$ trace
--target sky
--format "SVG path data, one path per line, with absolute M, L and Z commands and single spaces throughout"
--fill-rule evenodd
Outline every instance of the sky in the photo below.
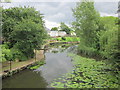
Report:
M 58 27 L 60 24 L 60 22 L 65 22 L 69 27 L 74 20 L 75 20 L 73 16 L 72 9 L 73 8 L 76 6 L 76 2 L 80 0 L 60 0 L 62 1 L 58 0 L 43 0 L 45 1 L 41 0 L 12 0 L 12 3 L 4 3 L 0 4 L 4 7 L 3 8 L 17 7 L 22 6 L 22 7 L 24 6 L 28 6 L 33 7 L 38 11 L 44 15 L 45 24 L 47 28 L 51 29 L 53 27 Z M 98 12 L 99 10 L 100 15 L 103 16 L 113 16 L 117 17 L 118 15 L 116 14 L 118 7 L 118 0 L 94 0 L 95 2 L 95 7 Z

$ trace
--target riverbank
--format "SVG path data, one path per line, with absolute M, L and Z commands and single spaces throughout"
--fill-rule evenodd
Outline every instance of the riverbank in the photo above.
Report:
M 58 44 L 77 44 L 80 42 L 66 42 L 56 41 L 54 42 L 50 42 L 42 46 L 40 50 L 36 50 L 36 58 L 31 59 L 26 61 L 18 62 L 20 61 L 15 62 L 17 61 L 13 61 L 11 62 L 7 61 L 3 63 L 2 63 L 1 67 L 2 69 L 0 73 L 0 76 L 4 77 L 3 78 L 10 75 L 12 74 L 10 73 L 14 74 L 22 70 L 23 70 L 32 65 L 36 63 L 35 62 L 42 60 L 44 57 L 44 51 L 48 49 L 49 48 L 45 48 L 49 45 Z
M 28 69 L 23 70 L 18 73 L 15 74 L 10 77 L 3 79 L 3 83 L 2 84 L 3 88 L 50 88 L 49 86 L 51 82 L 55 79 L 59 78 L 63 75 L 61 74 L 65 74 L 72 71 L 73 67 L 73 64 L 71 62 L 71 58 L 67 56 L 67 53 L 73 49 L 73 45 L 71 44 L 72 45 L 64 44 L 55 44 L 53 45 L 49 45 L 48 50 L 47 50 L 44 52 L 45 58 L 44 57 L 45 64 L 36 69 L 32 70 Z
M 12 72 L 15 73 L 19 72 L 19 71 L 24 69 L 28 67 L 29 66 L 33 65 L 35 62 L 40 61 L 44 58 L 44 50 L 36 50 L 36 58 L 31 59 L 26 61 L 18 62 L 11 62 L 11 68 L 10 66 L 10 62 L 6 62 L 2 63 L 2 73 L 1 71 L 0 76 L 4 77 L 3 78 L 7 76 Z
M 71 73 L 67 73 L 67 74 L 63 76 L 63 78 L 52 81 L 54 82 L 50 85 L 53 87 L 58 88 L 118 88 L 119 84 L 119 82 L 117 74 L 113 73 L 113 69 L 112 65 L 108 64 L 104 61 L 103 60 L 99 61 L 97 61 L 94 59 L 92 59 L 84 57 L 74 54 L 69 54 L 70 57 L 72 57 L 72 61 L 74 65 L 74 68 L 72 72 Z

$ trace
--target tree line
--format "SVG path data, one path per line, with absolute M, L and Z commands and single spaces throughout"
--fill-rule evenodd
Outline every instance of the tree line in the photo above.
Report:
M 119 62 L 120 62 L 119 58 L 120 52 L 120 47 L 118 37 L 120 34 L 118 31 L 118 30 L 120 26 L 120 19 L 117 17 L 110 16 L 108 17 L 100 17 L 100 16 L 99 12 L 95 9 L 94 4 L 94 2 L 90 2 L 87 0 L 83 0 L 82 2 L 78 2 L 76 6 L 73 10 L 73 15 L 75 19 L 75 20 L 72 25 L 76 32 L 77 36 L 79 36 L 80 40 L 80 43 L 78 48 L 79 54 L 81 54 L 85 56 L 91 57 L 95 57 L 100 58 L 106 60 L 108 60 L 113 63 L 114 66 L 119 67 L 120 67 Z
M 61 22 L 59 27 L 55 27 L 51 28 L 51 31 L 62 31 L 66 32 L 67 35 L 70 35 L 73 30 L 71 30 L 73 29 L 69 27 L 63 22 Z

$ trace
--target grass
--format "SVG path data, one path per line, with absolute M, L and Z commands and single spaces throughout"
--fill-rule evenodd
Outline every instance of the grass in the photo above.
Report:
M 37 61 L 42 61 L 42 60 L 44 57 L 43 51 L 41 50 L 37 50 L 36 55 L 36 61 L 35 58 L 28 60 L 20 62 L 12 62 L 12 70 L 14 70 L 23 66 L 26 66 Z M 2 72 L 4 72 L 6 70 L 10 70 L 10 65 L 7 61 L 5 65 L 4 61 L 2 64 Z M 3 68 L 3 66 L 4 66 L 4 67 Z
M 51 40 L 55 40 L 63 42 L 76 42 L 80 41 L 79 37 L 59 37 L 55 38 L 51 38 Z

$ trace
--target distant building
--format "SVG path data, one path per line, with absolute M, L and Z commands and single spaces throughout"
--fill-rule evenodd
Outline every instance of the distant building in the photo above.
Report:
M 69 35 L 64 31 L 51 31 L 50 29 L 46 28 L 47 34 L 51 36 L 52 37 L 56 37 L 61 36 L 61 37 Z M 76 35 L 75 31 L 71 31 L 70 34 L 72 36 L 76 36 Z
M 66 36 L 68 34 L 64 31 L 58 31 L 58 36 Z
M 60 37 L 65 36 L 67 35 L 65 31 L 51 31 L 47 33 L 52 37 L 62 36 Z
M 58 36 L 58 31 L 50 31 L 48 34 L 52 37 L 54 37 Z

